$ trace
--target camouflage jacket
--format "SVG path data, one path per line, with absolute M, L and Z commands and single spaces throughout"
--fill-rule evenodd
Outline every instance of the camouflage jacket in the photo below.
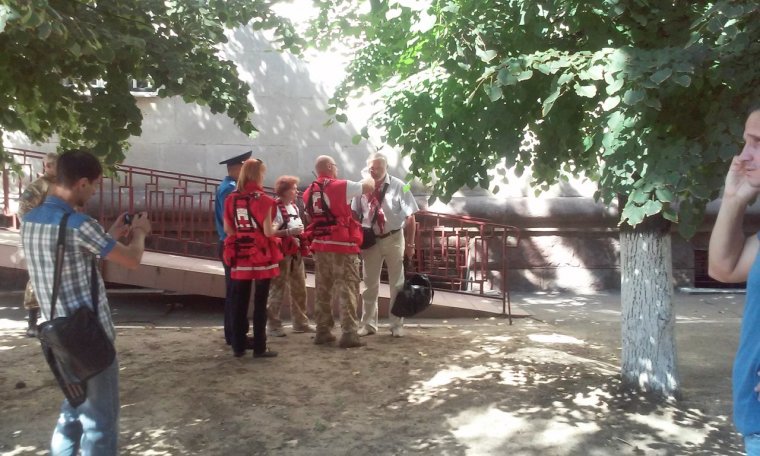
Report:
M 17 214 L 20 219 L 31 210 L 44 202 L 51 184 L 54 183 L 52 179 L 46 176 L 42 176 L 30 184 L 23 192 L 19 200 L 19 206 Z

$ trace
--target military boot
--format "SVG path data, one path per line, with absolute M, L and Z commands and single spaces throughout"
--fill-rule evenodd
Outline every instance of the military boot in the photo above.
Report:
M 330 343 L 335 341 L 336 337 L 330 332 L 322 332 L 318 331 L 315 336 L 314 340 L 314 344 L 319 345 Z
M 348 333 L 343 333 L 339 342 L 338 345 L 341 348 L 352 348 L 357 347 L 366 346 L 365 342 L 360 341 L 359 336 L 356 332 L 352 332 Z
M 38 320 L 39 310 L 37 309 L 30 309 L 28 312 L 28 327 L 26 331 L 26 337 L 37 337 L 38 333 L 37 320 Z

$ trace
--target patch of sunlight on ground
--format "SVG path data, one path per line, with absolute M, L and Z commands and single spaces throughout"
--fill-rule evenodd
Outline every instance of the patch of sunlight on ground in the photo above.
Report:
M 708 424 L 702 419 L 697 420 L 685 417 L 679 418 L 674 417 L 675 410 L 666 410 L 661 413 L 645 415 L 635 414 L 631 416 L 631 420 L 648 426 L 664 440 L 676 441 L 682 444 L 689 443 L 699 445 L 703 444 L 709 433 L 715 431 L 716 428 Z M 697 418 L 704 418 L 698 411 L 692 411 L 692 413 L 698 414 Z
M 532 385 L 536 386 L 542 384 L 548 384 L 557 381 L 557 379 L 552 377 L 544 376 L 533 370 L 524 366 L 517 366 L 505 365 L 499 374 L 501 379 L 500 384 L 510 386 L 521 386 L 527 384 L 529 379 L 530 379 Z
M 15 456 L 25 454 L 29 454 L 38 449 L 33 446 L 16 446 L 14 449 L 7 452 L 3 452 L 1 456 Z
M 449 419 L 448 423 L 451 428 L 453 436 L 461 443 L 468 447 L 466 454 L 471 455 L 491 454 L 511 438 L 516 433 L 527 427 L 528 423 L 526 419 L 517 417 L 512 414 L 490 407 L 486 409 L 479 408 L 462 411 L 459 415 Z
M 554 333 L 552 334 L 532 334 L 527 337 L 532 341 L 541 343 L 554 344 L 572 344 L 581 345 L 585 344 L 585 341 L 578 339 L 574 337 Z
M 607 401 L 612 400 L 612 395 L 608 392 L 598 388 L 589 392 L 585 395 L 581 393 L 578 393 L 573 400 L 575 404 L 581 407 L 598 407 L 607 410 L 608 406 Z
M 571 423 L 556 421 L 550 421 L 545 424 L 544 430 L 536 434 L 532 438 L 534 443 L 540 446 L 547 447 L 572 447 L 579 443 L 584 435 L 600 431 L 599 425 L 594 422 L 586 422 L 574 421 Z
M 481 365 L 466 369 L 456 366 L 452 366 L 436 373 L 429 381 L 418 382 L 417 386 L 412 386 L 409 394 L 408 401 L 412 403 L 419 404 L 427 401 L 433 398 L 437 393 L 453 383 L 457 381 L 468 380 L 488 374 L 493 369 L 485 366 Z
M 548 363 L 547 362 L 573 366 L 581 364 L 596 368 L 598 372 L 607 375 L 616 375 L 618 372 L 618 366 L 604 362 L 569 354 L 563 351 L 548 348 L 534 347 L 525 347 L 507 355 L 506 358 L 519 360 L 531 363 L 536 362 Z
M 15 329 L 17 329 L 24 328 L 25 324 L 25 322 L 24 321 L 20 321 L 7 319 L 0 319 L 0 330 Z
M 511 336 L 489 336 L 482 338 L 485 340 L 491 342 L 496 342 L 505 343 L 513 339 L 513 337 Z
M 138 454 L 149 456 L 159 456 L 177 454 L 178 448 L 166 441 L 165 437 L 169 436 L 171 432 L 161 428 L 144 431 L 138 431 L 129 440 L 138 442 L 126 445 L 123 447 Z

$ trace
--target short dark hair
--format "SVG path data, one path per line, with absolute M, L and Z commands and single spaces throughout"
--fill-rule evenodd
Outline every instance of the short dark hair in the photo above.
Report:
M 64 152 L 58 157 L 57 166 L 57 175 L 56 180 L 58 184 L 68 188 L 72 187 L 82 178 L 86 178 L 92 182 L 101 176 L 103 171 L 100 161 L 89 151 L 78 149 L 72 149 Z

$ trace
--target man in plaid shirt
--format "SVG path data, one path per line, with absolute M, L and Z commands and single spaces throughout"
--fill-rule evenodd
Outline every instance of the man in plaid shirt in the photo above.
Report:
M 90 265 L 93 256 L 98 256 L 135 270 L 140 263 L 144 249 L 144 240 L 152 229 L 146 213 L 136 214 L 131 225 L 126 225 L 122 213 L 107 233 L 96 221 L 84 214 L 75 211 L 74 207 L 83 207 L 99 186 L 103 169 L 97 158 L 87 151 L 70 149 L 58 158 L 56 184 L 52 187 L 44 203 L 26 214 L 21 225 L 21 237 L 31 281 L 39 302 L 42 321 L 50 318 L 57 241 L 60 221 L 65 213 L 71 213 L 67 226 L 61 281 L 55 316 L 67 316 L 83 305 L 91 306 Z M 87 400 L 75 409 L 65 399 L 51 441 L 51 454 L 75 454 L 81 449 L 82 454 L 117 455 L 119 399 L 118 390 L 118 359 L 110 367 L 87 381 Z M 102 278 L 98 272 L 98 313 L 102 326 L 111 339 L 115 339 L 115 332 Z M 115 240 L 131 232 L 132 240 L 127 246 Z

